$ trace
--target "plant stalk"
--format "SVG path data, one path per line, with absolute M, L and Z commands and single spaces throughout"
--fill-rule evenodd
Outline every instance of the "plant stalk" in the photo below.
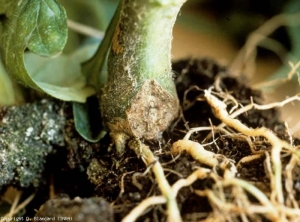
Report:
M 179 104 L 173 79 L 173 74 L 171 68 L 171 52 L 172 30 L 178 13 L 185 0 L 123 0 L 120 18 L 113 37 L 111 49 L 108 59 L 108 80 L 101 97 L 101 110 L 104 123 L 110 130 L 113 137 L 118 138 L 125 137 L 120 134 L 142 139 L 157 139 L 161 134 L 178 115 L 179 108 Z

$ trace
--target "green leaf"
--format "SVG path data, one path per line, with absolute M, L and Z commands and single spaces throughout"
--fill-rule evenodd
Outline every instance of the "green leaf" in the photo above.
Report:
M 106 132 L 103 127 L 101 123 L 102 123 L 101 115 L 99 107 L 100 107 L 98 99 L 96 96 L 92 96 L 94 97 L 89 97 L 86 102 L 87 103 L 81 103 L 73 102 L 73 113 L 74 117 L 75 127 L 78 133 L 85 139 L 90 142 L 97 142 L 102 138 L 105 136 Z
M 83 61 L 81 60 L 76 63 L 76 59 L 62 56 L 53 59 L 36 56 L 30 53 L 26 59 L 26 67 L 24 61 L 24 52 L 26 48 L 35 53 L 42 56 L 52 56 L 59 55 L 65 46 L 67 39 L 67 17 L 64 8 L 55 0 L 27 0 L 19 1 L 15 0 L 12 5 L 13 10 L 13 14 L 8 17 L 8 21 L 5 25 L 5 36 L 4 59 L 7 70 L 18 82 L 35 89 L 49 94 L 54 97 L 65 100 L 84 102 L 87 96 L 92 94 L 93 90 L 86 86 L 86 81 L 85 77 L 80 77 L 79 62 Z M 84 56 L 84 60 L 89 57 Z M 33 66 L 40 68 L 39 70 Z M 59 68 L 64 67 L 64 69 Z
M 56 0 L 24 0 L 22 1 L 18 1 L 13 5 L 14 9 L 13 15 L 9 18 L 7 31 L 6 48 L 18 52 L 25 49 L 27 47 L 33 52 L 45 56 L 54 56 L 62 51 L 67 40 L 67 17 L 64 9 Z
M 31 78 L 34 79 L 35 83 L 40 87 L 47 93 L 57 98 L 67 101 L 73 100 L 71 101 L 85 102 L 86 98 L 94 93 L 94 89 L 86 84 L 86 77 L 82 75 L 81 68 L 81 63 L 91 57 L 94 53 L 99 43 L 95 43 L 86 45 L 80 48 L 70 55 L 66 55 L 62 54 L 54 58 L 42 57 L 38 56 L 33 53 L 25 53 L 25 66 L 28 72 L 31 73 Z
M 33 3 L 37 1 L 32 1 L 32 5 L 28 5 L 22 14 L 24 17 L 22 18 L 30 24 L 26 24 L 31 28 L 24 30 L 25 32 L 30 31 L 25 39 L 29 37 L 28 44 L 28 48 L 33 52 L 43 56 L 52 56 L 57 54 L 61 52 L 66 44 L 67 38 L 66 14 L 62 7 L 54 2 L 53 0 L 45 0 L 37 3 Z M 35 7 L 37 11 L 32 11 L 31 7 Z M 22 24 L 25 25 L 25 23 Z

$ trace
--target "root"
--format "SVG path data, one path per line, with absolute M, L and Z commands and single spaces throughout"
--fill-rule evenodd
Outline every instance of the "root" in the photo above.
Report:
M 122 222 L 128 222 L 135 221 L 146 209 L 152 205 L 161 204 L 167 203 L 167 199 L 168 199 L 166 195 L 162 196 L 155 196 L 149 197 L 145 199 L 136 207 L 124 218 L 123 218 Z M 182 188 L 190 185 L 199 179 L 206 178 L 210 170 L 202 168 L 195 171 L 185 179 L 181 179 L 176 182 L 172 187 L 169 187 L 169 191 L 168 192 L 173 194 L 174 197 L 176 197 L 180 189 Z M 168 221 L 182 221 L 181 217 L 176 218 L 171 214 L 177 213 L 170 210 L 168 210 Z M 158 183 L 160 183 L 159 179 L 158 181 L 157 179 Z M 154 169 L 153 170 L 155 173 Z
M 177 155 L 184 151 L 187 151 L 193 158 L 201 163 L 202 163 L 211 167 L 213 167 L 217 165 L 218 163 L 217 157 L 218 155 L 213 152 L 208 151 L 204 149 L 204 147 L 200 144 L 199 143 L 188 140 L 179 140 L 173 144 L 172 151 L 173 155 Z
M 255 129 L 251 129 L 243 124 L 238 120 L 230 117 L 226 109 L 226 104 L 222 102 L 212 95 L 209 90 L 205 90 L 205 97 L 215 112 L 216 116 L 225 124 L 248 136 L 262 136 L 268 139 L 269 142 L 272 146 L 272 151 L 271 151 L 273 167 L 274 174 L 271 178 L 271 185 L 275 188 L 273 193 L 271 197 L 275 200 L 277 197 L 277 201 L 282 205 L 284 201 L 282 191 L 282 184 L 281 177 L 282 169 L 280 157 L 280 154 L 283 148 L 290 149 L 288 150 L 293 150 L 293 147 L 285 141 L 280 139 L 270 130 L 264 127 L 259 128 Z
M 136 207 L 126 216 L 122 219 L 122 222 L 130 222 L 134 221 L 149 207 L 153 205 L 163 204 L 167 202 L 166 198 L 163 196 L 154 196 L 150 197 L 147 197 L 149 198 L 145 199 Z
M 177 204 L 176 199 L 176 195 L 172 192 L 171 187 L 165 177 L 163 169 L 160 163 L 157 158 L 156 158 L 152 152 L 149 147 L 142 143 L 138 140 L 132 140 L 129 144 L 130 148 L 134 150 L 137 154 L 137 155 L 141 157 L 147 166 L 152 166 L 152 170 L 155 175 L 158 185 L 166 201 L 167 205 L 168 222 L 180 222 L 182 221 Z M 151 205 L 151 201 L 145 201 L 141 207 L 136 210 L 134 208 L 132 214 L 138 216 L 140 215 L 136 215 L 143 209 L 147 209 L 144 207 Z M 122 221 L 132 221 L 128 219 L 124 220 Z M 130 214 L 129 216 L 125 218 L 130 218 Z M 160 201 L 162 200 L 161 198 Z

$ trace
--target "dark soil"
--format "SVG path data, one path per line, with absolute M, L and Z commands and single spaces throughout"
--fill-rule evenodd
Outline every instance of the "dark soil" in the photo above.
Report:
M 43 216 L 72 216 L 73 221 L 87 221 L 86 218 L 93 218 L 88 221 L 119 221 L 144 199 L 150 196 L 161 194 L 154 176 L 147 168 L 142 160 L 138 158 L 134 151 L 128 148 L 125 154 L 121 157 L 117 155 L 109 135 L 105 136 L 99 143 L 90 143 L 81 138 L 74 129 L 74 122 L 72 118 L 71 106 L 66 103 L 65 108 L 67 123 L 64 131 L 66 147 L 56 147 L 56 152 L 48 157 L 45 173 L 45 183 L 36 190 L 37 194 L 35 198 L 26 208 L 26 216 L 33 217 L 36 209 L 40 209 L 36 215 Z M 175 79 L 182 110 L 181 115 L 163 135 L 160 141 L 144 141 L 159 159 L 165 170 L 166 177 L 171 185 L 181 178 L 186 178 L 198 167 L 208 167 L 198 163 L 185 152 L 176 161 L 170 152 L 172 143 L 183 138 L 189 129 L 193 127 L 216 125 L 221 123 L 214 115 L 210 107 L 204 99 L 204 90 L 215 85 L 216 80 L 220 80 L 219 86 L 236 98 L 241 105 L 249 105 L 251 96 L 254 102 L 260 104 L 264 101 L 261 91 L 252 90 L 245 79 L 232 78 L 227 69 L 208 59 L 201 60 L 186 60 L 173 63 L 173 69 L 176 75 Z M 177 197 L 177 201 L 184 221 L 197 221 L 205 218 L 213 210 L 206 197 L 199 197 L 192 191 L 196 189 L 201 190 L 205 188 L 211 188 L 215 185 L 211 177 L 203 180 L 196 181 L 192 186 L 181 189 Z M 279 113 L 275 108 L 266 111 L 252 110 L 237 117 L 246 125 L 253 128 L 264 126 L 272 130 L 281 138 L 287 140 L 289 139 L 284 124 L 279 121 Z M 240 138 L 228 137 L 220 132 L 216 132 L 214 138 L 216 142 L 206 146 L 205 149 L 224 155 L 237 163 L 242 158 L 251 154 L 249 144 Z M 266 175 L 263 164 L 264 157 L 238 167 L 238 176 L 248 181 L 252 181 L 264 185 L 265 193 L 269 192 L 268 188 L 269 180 Z M 166 221 L 165 206 L 159 205 L 147 210 L 137 221 Z M 201 131 L 192 135 L 190 139 L 202 144 L 211 142 L 213 137 L 208 137 L 209 131 Z M 269 150 L 270 145 L 262 139 L 259 149 Z M 51 193 L 50 187 L 54 188 L 55 200 Z M 300 144 L 300 140 L 294 139 L 295 145 Z M 27 189 L 25 193 L 32 193 L 33 189 Z M 295 196 L 300 196 L 300 190 L 298 189 Z M 97 210 L 107 214 L 96 214 Z M 218 173 L 222 175 L 223 171 L 219 169 Z M 89 205 L 93 210 L 87 210 Z M 45 205 L 40 208 L 41 203 Z M 85 217 L 80 217 L 84 213 Z

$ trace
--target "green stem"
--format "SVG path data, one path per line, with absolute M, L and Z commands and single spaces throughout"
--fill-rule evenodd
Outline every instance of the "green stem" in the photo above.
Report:
M 178 13 L 185 0 L 123 0 L 120 18 L 113 37 L 111 50 L 108 60 L 108 80 L 107 84 L 104 88 L 101 100 L 101 106 L 102 116 L 107 127 L 111 130 L 112 134 L 125 134 L 131 137 L 150 139 L 156 139 L 168 126 L 172 120 L 177 117 L 179 108 L 178 100 L 173 79 L 173 74 L 171 68 L 171 50 L 172 30 Z

